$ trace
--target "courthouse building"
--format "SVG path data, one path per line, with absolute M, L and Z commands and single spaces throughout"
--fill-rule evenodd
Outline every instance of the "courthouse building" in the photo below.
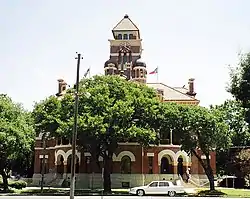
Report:
M 119 143 L 119 147 L 113 156 L 113 165 L 111 177 L 112 184 L 112 188 L 117 188 L 129 186 L 131 187 L 146 184 L 153 180 L 170 179 L 177 179 L 179 174 L 184 174 L 188 167 L 191 169 L 192 178 L 196 179 L 196 182 L 205 180 L 206 176 L 196 157 L 192 156 L 187 152 L 181 150 L 178 140 L 171 134 L 161 139 L 161 143 L 157 146 L 152 146 L 146 149 L 142 148 L 138 143 Z M 147 67 L 146 63 L 142 61 L 142 41 L 138 27 L 133 23 L 129 17 L 125 14 L 124 18 L 112 29 L 113 39 L 109 39 L 110 45 L 110 57 L 104 64 L 104 69 L 105 75 L 121 75 L 129 81 L 135 81 L 143 83 L 157 90 L 159 96 L 165 102 L 174 102 L 182 104 L 187 104 L 198 105 L 200 101 L 195 98 L 196 94 L 194 88 L 194 79 L 190 78 L 188 81 L 188 88 L 184 87 L 172 87 L 162 83 L 147 83 Z M 43 149 L 41 134 L 36 138 L 35 153 L 35 157 L 33 181 L 34 184 L 39 184 L 41 180 L 42 162 L 43 155 L 45 151 L 45 184 L 53 186 L 68 186 L 71 169 L 71 147 L 70 140 L 64 139 L 50 139 L 46 141 L 46 150 Z M 76 188 L 102 188 L 102 168 L 98 167 L 96 163 L 93 163 L 90 152 L 85 152 L 77 151 L 76 172 Z M 66 89 L 66 82 L 62 79 L 58 80 L 59 88 L 57 96 L 62 96 Z M 215 153 L 210 154 L 212 168 L 215 172 L 216 166 Z M 99 158 L 100 165 L 102 165 L 102 157 Z M 154 66 L 149 67 L 154 69 Z

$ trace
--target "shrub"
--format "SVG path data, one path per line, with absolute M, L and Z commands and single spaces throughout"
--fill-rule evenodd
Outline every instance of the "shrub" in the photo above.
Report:
M 226 195 L 226 194 L 218 190 L 203 190 L 198 192 L 198 196 L 221 196 Z
M 11 187 L 17 189 L 21 189 L 26 187 L 27 185 L 28 184 L 24 181 L 20 180 L 16 181 L 13 181 L 9 182 L 9 187 Z

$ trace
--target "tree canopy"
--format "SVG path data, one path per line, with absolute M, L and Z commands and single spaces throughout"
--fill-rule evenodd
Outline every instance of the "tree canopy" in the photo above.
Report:
M 210 159 L 210 153 L 216 150 L 224 149 L 228 147 L 230 143 L 230 139 L 228 135 L 228 125 L 224 121 L 221 112 L 217 110 L 204 108 L 199 106 L 180 106 L 180 119 L 177 131 L 180 138 L 181 145 L 183 150 L 190 151 L 194 155 L 195 155 L 202 166 L 209 180 L 210 184 L 210 189 L 214 191 L 214 172 L 212 169 Z M 202 154 L 206 157 L 205 159 L 201 158 Z
M 77 145 L 82 149 L 88 150 L 97 163 L 99 156 L 103 157 L 104 171 L 104 191 L 111 191 L 111 185 L 110 176 L 112 161 L 112 157 L 116 150 L 119 142 L 126 142 L 133 141 L 145 146 L 159 143 L 159 138 L 170 131 L 173 131 L 175 138 L 180 140 L 183 149 L 187 151 L 191 151 L 198 159 L 203 167 L 210 181 L 210 187 L 214 190 L 213 172 L 210 163 L 209 155 L 211 151 L 225 147 L 229 142 L 227 135 L 227 125 L 224 121 L 220 111 L 196 106 L 184 106 L 173 103 L 161 103 L 157 97 L 156 91 L 143 84 L 131 82 L 125 80 L 118 76 L 96 76 L 90 79 L 85 79 L 81 80 L 79 90 L 79 99 L 78 130 Z M 74 89 L 68 89 L 65 95 L 59 99 L 52 96 L 41 102 L 36 104 L 33 115 L 35 117 L 36 127 L 39 132 L 49 131 L 51 135 L 71 137 L 73 129 L 74 117 Z M 205 155 L 207 159 L 202 159 L 200 155 Z
M 139 84 L 127 81 L 118 76 L 96 76 L 92 79 L 85 79 L 81 80 L 79 90 L 78 132 L 78 139 L 77 143 L 79 147 L 87 148 L 97 160 L 99 156 L 103 157 L 104 163 L 104 187 L 105 191 L 110 191 L 111 187 L 110 176 L 112 160 L 112 156 L 117 148 L 119 142 L 136 141 L 146 146 L 157 140 L 157 131 L 152 127 L 153 113 L 158 106 L 159 101 L 156 97 L 156 92 L 152 89 L 143 84 Z M 74 93 L 74 89 L 69 89 L 62 99 L 51 97 L 36 105 L 33 113 L 36 123 L 36 127 L 40 132 L 49 131 L 53 135 L 70 137 L 73 129 Z
M 250 122 L 250 53 L 246 53 L 248 54 L 241 54 L 238 66 L 236 68 L 232 69 L 230 75 L 231 79 L 228 90 L 236 99 L 240 101 L 242 105 L 245 109 L 246 110 L 245 115 L 245 119 L 249 124 Z
M 4 186 L 6 192 L 8 188 L 8 183 L 7 179 L 11 167 L 11 163 L 15 160 L 21 159 L 26 157 L 28 153 L 32 152 L 32 148 L 34 141 L 35 136 L 33 127 L 33 123 L 29 113 L 23 109 L 21 105 L 13 102 L 10 97 L 4 95 L 0 95 L 0 174 L 2 175 Z

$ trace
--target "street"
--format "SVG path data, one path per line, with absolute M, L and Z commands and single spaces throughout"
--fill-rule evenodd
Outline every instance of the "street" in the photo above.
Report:
M 75 196 L 75 199 L 164 199 L 169 198 L 171 197 L 163 196 L 142 196 L 144 197 L 136 196 Z M 16 199 L 14 198 L 23 199 L 69 199 L 69 196 L 5 196 L 2 198 L 7 199 Z M 196 198 L 194 197 L 173 197 L 176 199 L 183 199 L 183 198 L 187 199 Z M 209 199 L 212 197 L 201 197 L 204 199 Z M 222 199 L 219 197 L 213 197 L 213 199 Z M 243 199 L 245 198 L 241 198 L 239 199 Z

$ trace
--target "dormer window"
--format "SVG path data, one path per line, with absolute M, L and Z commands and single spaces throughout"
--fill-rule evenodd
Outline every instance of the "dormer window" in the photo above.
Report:
M 123 37 L 124 40 L 128 40 L 128 35 L 126 34 L 124 34 Z
M 117 39 L 120 40 L 122 40 L 122 34 L 118 34 L 118 35 Z

